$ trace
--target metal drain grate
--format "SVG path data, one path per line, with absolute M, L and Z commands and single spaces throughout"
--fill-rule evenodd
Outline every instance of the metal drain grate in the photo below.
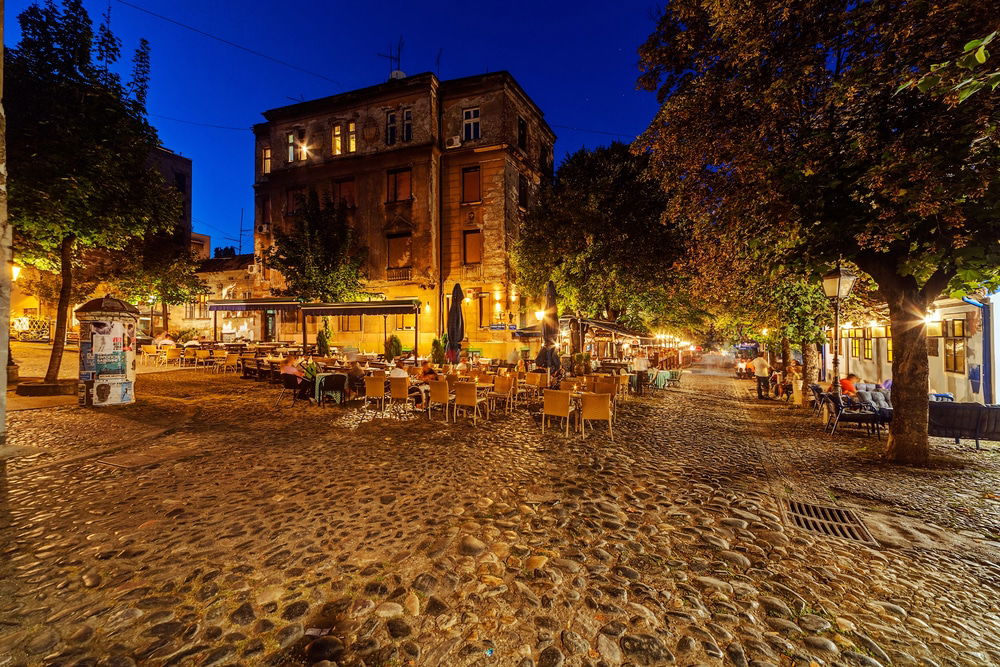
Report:
M 786 500 L 784 507 L 786 516 L 790 523 L 801 529 L 812 533 L 860 542 L 872 545 L 878 544 L 860 519 L 852 510 L 818 505 L 792 500 Z

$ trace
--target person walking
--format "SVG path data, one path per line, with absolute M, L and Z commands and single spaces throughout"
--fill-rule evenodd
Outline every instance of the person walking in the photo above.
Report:
M 758 400 L 769 399 L 770 381 L 770 366 L 766 360 L 759 353 L 758 356 L 749 363 L 753 369 L 756 377 Z

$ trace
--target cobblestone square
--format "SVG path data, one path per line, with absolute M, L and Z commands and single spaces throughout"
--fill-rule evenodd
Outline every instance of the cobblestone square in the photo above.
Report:
M 748 383 L 697 367 L 677 388 L 620 403 L 613 443 L 599 426 L 585 438 L 541 431 L 535 417 L 523 408 L 475 427 L 412 416 L 383 420 L 355 405 L 272 407 L 279 388 L 227 375 L 188 370 L 140 376 L 136 405 L 99 411 L 63 407 L 15 412 L 9 416 L 9 444 L 40 450 L 6 462 L 0 485 L 0 665 L 298 665 L 327 661 L 348 665 L 828 665 L 1000 665 L 1000 455 L 994 442 L 981 451 L 935 439 L 933 467 L 920 470 L 878 464 L 876 439 L 850 433 L 829 437 L 806 411 L 752 398 Z M 879 543 L 878 548 L 803 532 L 784 521 L 781 503 L 790 498 L 857 510 Z M 124 467 L 101 460 L 159 450 L 170 454 L 158 463 Z

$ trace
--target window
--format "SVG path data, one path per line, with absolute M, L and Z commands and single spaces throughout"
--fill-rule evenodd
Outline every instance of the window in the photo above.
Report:
M 332 185 L 331 198 L 334 204 L 348 208 L 352 208 L 356 207 L 356 191 L 355 180 L 351 178 L 334 181 Z
M 891 337 L 886 339 L 886 360 L 891 363 L 893 360 L 893 342 Z
M 263 174 L 271 174 L 271 149 L 268 145 L 262 148 L 262 165 L 261 169 Z
M 196 296 L 194 300 L 185 303 L 185 319 L 207 319 L 209 316 L 208 305 L 207 301 L 209 297 L 205 294 L 201 294 Z
M 965 359 L 966 355 L 966 323 L 963 318 L 944 321 L 944 363 L 946 371 L 965 374 L 966 367 Z
M 944 362 L 946 371 L 951 372 L 965 374 L 965 348 L 966 342 L 964 338 L 946 338 L 944 341 Z
M 342 133 L 343 129 L 341 124 L 338 124 L 333 127 L 332 134 L 332 154 L 336 156 L 343 154 L 343 138 Z
M 462 189 L 462 197 L 461 201 L 464 203 L 473 203 L 481 201 L 481 190 L 480 167 L 475 165 L 474 167 L 467 167 L 462 169 L 462 181 L 461 185 Z
M 489 293 L 480 293 L 477 298 L 478 304 L 479 321 L 478 326 L 481 328 L 487 328 L 491 322 L 492 314 L 490 307 Z
M 473 265 L 480 264 L 482 260 L 482 232 L 479 230 L 465 230 L 463 233 L 463 263 L 466 265 Z
M 395 330 L 414 330 L 415 328 L 416 314 L 397 314 L 395 317 Z
M 287 162 L 291 163 L 295 162 L 296 158 L 296 154 L 295 135 L 292 131 L 287 134 Z
M 390 146 L 395 144 L 397 139 L 397 115 L 395 111 L 389 111 L 386 114 L 385 143 Z
M 865 338 L 863 341 L 863 355 L 864 359 L 869 360 L 873 359 L 873 340 L 870 338 Z
M 850 338 L 850 356 L 857 358 L 861 356 L 861 339 L 855 338 Z
M 338 317 L 338 327 L 339 331 L 343 332 L 362 331 L 362 315 L 342 315 Z
M 387 268 L 402 268 L 411 266 L 412 235 L 408 233 L 401 234 L 392 234 L 387 236 Z
M 527 177 L 523 174 L 519 174 L 518 179 L 518 206 L 522 209 L 527 209 L 529 201 L 529 189 Z
M 287 214 L 296 214 L 304 204 L 306 192 L 304 187 L 300 187 L 298 188 L 290 188 L 287 190 L 286 211 Z
M 393 202 L 410 200 L 412 198 L 411 183 L 411 170 L 408 168 L 404 169 L 390 170 L 387 174 L 387 191 L 386 202 Z
M 528 133 L 527 122 L 523 117 L 518 117 L 517 122 L 517 144 L 520 149 L 526 150 L 528 141 L 527 134 Z
M 402 113 L 403 117 L 402 124 L 402 135 L 401 140 L 404 142 L 410 142 L 412 139 L 412 110 L 408 109 L 404 109 Z
M 355 153 L 357 149 L 357 130 L 355 121 L 348 123 L 347 136 L 347 153 Z
M 271 221 L 271 202 L 270 195 L 265 194 L 260 197 L 261 216 L 260 217 L 262 224 L 269 224 Z
M 278 310 L 279 317 L 279 321 L 284 324 L 297 324 L 299 320 L 298 312 L 294 310 Z
M 468 141 L 480 139 L 480 110 L 477 106 L 476 108 L 463 109 L 463 132 L 464 140 Z

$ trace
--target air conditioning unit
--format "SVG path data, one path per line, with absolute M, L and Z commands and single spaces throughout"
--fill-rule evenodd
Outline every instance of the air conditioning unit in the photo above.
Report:
M 446 139 L 445 146 L 448 149 L 459 148 L 462 144 L 462 139 L 460 135 L 456 135 Z
M 257 232 L 260 234 L 270 234 L 270 226 L 268 223 L 264 223 L 257 226 Z
M 257 274 L 259 270 L 259 266 L 256 264 L 250 264 L 252 265 L 248 265 L 246 270 L 249 275 L 253 275 Z

